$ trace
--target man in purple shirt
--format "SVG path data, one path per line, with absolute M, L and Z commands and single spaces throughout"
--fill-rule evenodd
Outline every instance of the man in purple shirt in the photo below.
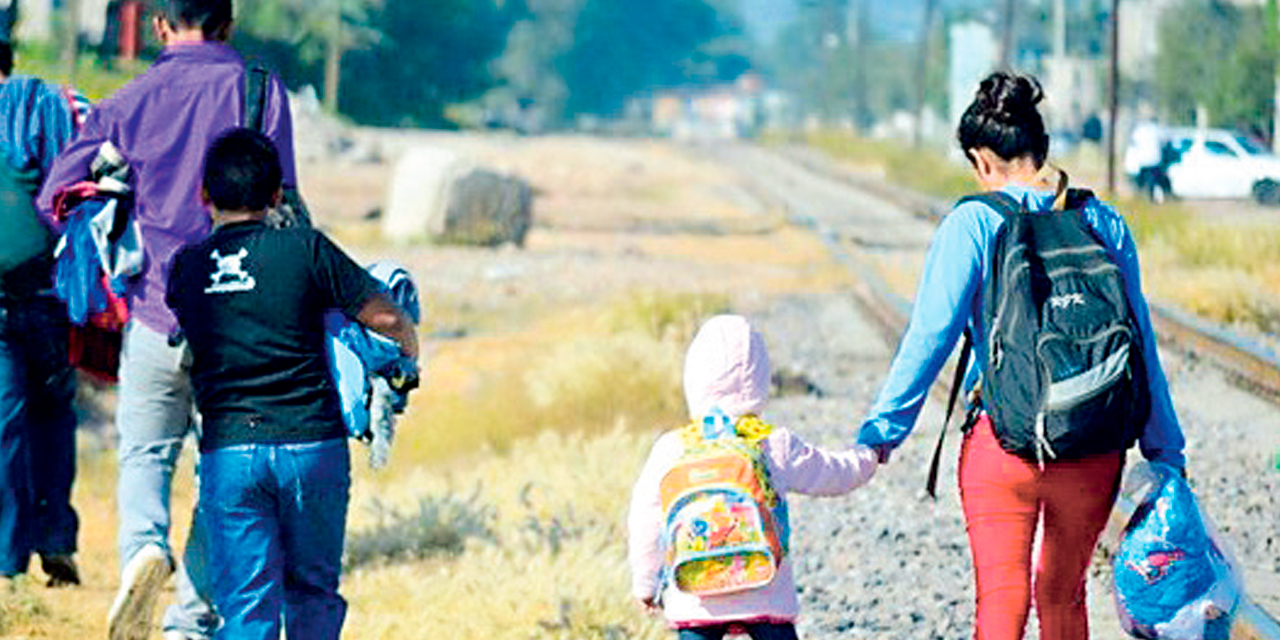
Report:
M 165 302 L 165 288 L 173 255 L 185 244 L 206 238 L 212 227 L 199 193 L 204 152 L 218 135 L 242 122 L 245 63 L 226 43 L 232 24 L 232 0 L 168 0 L 152 23 L 165 48 L 150 69 L 97 107 L 76 139 L 56 161 L 39 199 L 40 210 L 48 214 L 55 191 L 85 178 L 100 144 L 111 141 L 136 173 L 133 216 L 140 228 L 145 252 L 145 269 L 126 291 L 132 317 L 125 331 L 116 422 L 120 436 L 118 494 L 119 536 L 122 582 L 109 616 L 110 640 L 143 640 L 150 637 L 152 608 L 175 564 L 168 540 L 170 517 L 168 508 L 172 475 L 186 436 L 194 427 L 192 390 L 189 377 L 190 351 L 177 330 L 177 320 Z M 211 638 L 219 620 L 208 604 L 203 527 L 198 506 L 178 577 L 178 604 L 168 609 L 164 620 L 165 640 Z M 279 149 L 285 185 L 296 185 L 291 123 L 285 87 L 273 76 L 266 91 L 262 130 Z

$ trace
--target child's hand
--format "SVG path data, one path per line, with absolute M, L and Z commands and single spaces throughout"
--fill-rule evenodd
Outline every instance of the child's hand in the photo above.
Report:
M 635 600 L 638 607 L 646 614 L 652 616 L 657 615 L 661 612 L 661 608 L 658 604 L 655 597 L 651 596 Z
M 891 445 L 887 444 L 881 444 L 877 445 L 870 445 L 871 449 L 876 452 L 879 464 L 883 465 L 889 463 L 893 449 Z

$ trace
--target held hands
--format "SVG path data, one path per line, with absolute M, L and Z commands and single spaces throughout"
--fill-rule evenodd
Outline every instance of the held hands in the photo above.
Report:
M 877 455 L 879 464 L 883 465 L 888 463 L 890 459 L 893 449 L 892 445 L 885 443 L 874 445 L 868 445 Z
M 648 615 L 655 616 L 661 614 L 661 608 L 655 597 L 651 596 L 650 597 L 640 598 L 636 600 L 637 607 L 641 609 L 642 612 Z

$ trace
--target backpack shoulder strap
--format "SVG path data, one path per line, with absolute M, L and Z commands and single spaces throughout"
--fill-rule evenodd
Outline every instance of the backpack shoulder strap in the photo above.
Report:
M 1073 188 L 1067 191 L 1065 209 L 1081 209 L 1091 200 L 1095 198 L 1095 194 L 1090 189 L 1077 188 Z
M 1012 196 L 1002 191 L 997 190 L 967 195 L 959 199 L 955 205 L 957 207 L 968 202 L 978 202 L 984 204 L 1006 218 L 1023 212 L 1022 204 Z
M 266 108 L 267 90 L 269 78 L 269 71 L 262 65 L 255 61 L 246 64 L 243 95 L 244 97 L 242 126 L 262 133 Z
M 955 370 L 947 404 L 947 408 L 931 461 L 926 486 L 927 495 L 936 500 L 936 490 L 940 466 L 941 456 L 946 430 L 949 425 L 967 370 L 973 345 L 972 336 L 967 328 L 963 335 L 963 342 L 959 359 Z

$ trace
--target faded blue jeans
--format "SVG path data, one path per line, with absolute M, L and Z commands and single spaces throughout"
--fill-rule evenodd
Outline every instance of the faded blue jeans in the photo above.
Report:
M 290 639 L 339 640 L 347 606 L 338 592 L 350 482 L 350 464 L 346 437 L 309 443 L 235 445 L 207 451 L 202 456 L 200 501 L 205 514 L 212 556 L 214 599 L 224 622 L 217 638 L 232 640 L 279 640 L 282 626 Z
M 45 556 L 75 553 L 79 520 L 69 501 L 76 468 L 75 433 L 77 422 L 73 407 L 75 374 L 68 362 L 68 322 L 65 309 L 55 297 L 40 295 L 20 301 L 0 301 L 0 575 L 11 576 L 26 572 L 32 551 Z
M 118 548 L 121 568 L 145 545 L 153 543 L 169 551 L 170 500 L 173 475 L 187 435 L 196 431 L 192 388 L 189 375 L 191 355 L 186 343 L 170 344 L 169 337 L 137 322 L 131 322 L 126 328 L 121 358 L 116 424 L 120 436 L 117 499 L 119 514 Z M 164 631 L 177 630 L 196 638 L 211 638 L 218 624 L 217 617 L 210 604 L 204 527 L 197 504 L 185 551 L 179 563 L 176 578 L 178 602 L 167 610 L 163 622 Z

